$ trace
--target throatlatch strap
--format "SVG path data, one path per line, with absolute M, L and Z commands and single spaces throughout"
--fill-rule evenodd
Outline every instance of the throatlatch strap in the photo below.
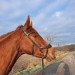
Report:
M 33 57 L 34 55 L 34 45 L 33 43 L 32 52 Z

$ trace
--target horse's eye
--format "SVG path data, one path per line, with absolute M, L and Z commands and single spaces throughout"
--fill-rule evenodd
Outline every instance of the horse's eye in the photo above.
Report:
M 29 31 L 32 32 L 32 30 Z
M 38 35 L 34 35 L 35 39 L 37 36 Z

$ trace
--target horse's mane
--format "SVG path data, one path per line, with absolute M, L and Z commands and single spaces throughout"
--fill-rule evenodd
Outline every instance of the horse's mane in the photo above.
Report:
M 10 32 L 1 36 L 0 37 L 0 42 L 8 37 L 15 32 L 13 31 L 11 32 Z

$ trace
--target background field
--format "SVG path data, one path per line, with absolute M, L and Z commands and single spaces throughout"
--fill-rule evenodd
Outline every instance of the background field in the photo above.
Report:
M 75 60 L 74 62 L 75 58 L 75 45 L 74 44 L 72 45 L 68 45 L 60 47 L 55 47 L 56 51 L 56 55 L 58 60 L 59 58 L 58 62 L 57 60 L 54 60 L 53 64 L 51 61 L 51 65 L 49 62 L 49 65 L 48 62 L 45 62 L 45 64 L 48 64 L 48 65 L 45 69 L 45 75 L 75 75 Z M 29 69 L 32 70 L 40 67 L 41 65 L 40 64 L 41 63 L 41 59 L 39 58 L 34 57 L 30 55 L 25 54 L 21 56 L 17 61 L 9 74 L 10 75 L 12 75 L 16 73 L 16 74 L 19 73 L 19 75 L 26 75 L 28 74 L 24 74 L 25 72 L 22 74 L 22 71 L 25 70 Z M 36 72 L 32 72 L 31 75 L 42 75 L 42 70 L 36 70 Z M 40 65 L 40 66 L 38 67 L 35 66 L 39 65 Z

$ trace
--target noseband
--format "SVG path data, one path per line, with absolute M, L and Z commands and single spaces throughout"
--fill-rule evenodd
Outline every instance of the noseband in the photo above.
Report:
M 26 30 L 25 30 L 23 25 L 20 26 L 21 31 L 25 34 L 27 38 L 30 38 L 29 39 L 32 43 L 33 45 L 32 50 L 32 54 L 34 57 L 34 46 L 36 46 L 39 50 L 42 54 L 43 53 L 42 50 L 42 49 L 46 49 L 46 50 L 42 58 L 43 58 L 43 59 L 47 57 L 48 51 L 48 49 L 52 47 L 49 43 L 48 45 L 43 47 L 39 47 L 29 36 L 30 34 L 31 33 L 27 33 Z

